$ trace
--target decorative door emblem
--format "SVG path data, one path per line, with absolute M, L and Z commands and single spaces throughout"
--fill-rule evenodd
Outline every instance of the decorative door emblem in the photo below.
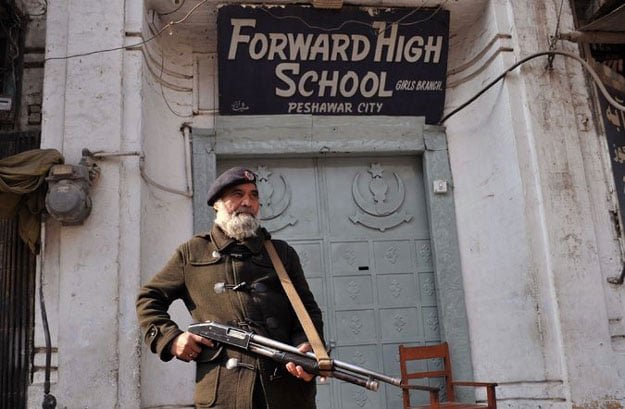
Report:
M 433 279 L 429 278 L 425 279 L 424 278 L 423 288 L 424 292 L 429 296 L 434 296 L 435 292 L 435 284 Z
M 290 225 L 294 225 L 297 221 L 293 216 L 285 212 L 290 204 L 291 196 L 290 188 L 286 180 L 283 175 L 271 176 L 274 174 L 265 166 L 260 166 L 256 169 L 257 179 L 257 186 L 259 191 L 260 213 L 260 219 L 267 230 L 271 232 L 276 232 Z
M 349 327 L 354 334 L 359 334 L 363 324 L 361 320 L 357 315 L 353 315 L 350 320 Z
M 346 262 L 348 264 L 351 266 L 355 265 L 356 259 L 356 254 L 354 249 L 350 247 L 346 249 L 342 257 Z
M 441 360 L 440 358 L 432 358 L 428 360 L 428 368 L 430 368 L 432 370 L 438 370 L 442 369 Z
M 359 389 L 355 390 L 352 395 L 357 406 L 362 407 L 364 407 L 367 402 L 368 398 L 363 389 L 359 388 Z
M 395 314 L 393 317 L 393 323 L 392 323 L 397 333 L 402 332 L 403 328 L 407 325 L 403 318 L 401 314 Z
M 365 356 L 362 352 L 358 350 L 352 355 L 352 362 L 358 365 L 363 366 L 366 364 L 366 360 Z
M 311 259 L 307 251 L 303 250 L 298 250 L 299 260 L 300 258 L 300 263 L 304 270 L 306 270 L 306 268 L 311 260 Z
M 351 280 L 348 284 L 346 290 L 352 300 L 356 299 L 360 293 L 360 288 L 358 284 L 353 280 Z
M 391 294 L 396 298 L 397 298 L 401 295 L 402 289 L 401 285 L 400 284 L 397 280 L 393 279 L 390 284 L 389 287 Z
M 436 379 L 438 380 L 434 381 L 435 383 L 434 387 L 438 387 L 440 391 L 440 396 L 441 400 L 446 400 L 447 398 L 447 394 L 446 385 L 444 381 L 444 379 Z M 436 365 L 439 366 L 442 370 L 442 365 Z
M 432 313 L 429 313 L 426 319 L 426 324 L 429 329 L 434 332 L 438 332 L 439 328 L 439 324 L 438 317 L 436 313 L 430 312 Z
M 396 247 L 391 246 L 386 250 L 384 258 L 391 264 L 396 264 L 399 258 L 398 252 Z
M 359 172 L 354 178 L 352 186 L 352 191 L 353 199 L 357 205 L 362 211 L 357 209 L 355 214 L 349 218 L 355 224 L 359 223 L 367 227 L 377 229 L 381 231 L 394 227 L 404 222 L 410 221 L 414 217 L 402 210 L 398 211 L 402 204 L 405 198 L 405 188 L 403 182 L 397 173 L 393 172 L 395 179 L 393 184 L 383 178 L 384 168 L 378 163 L 372 163 L 368 172 L 370 175 L 370 180 L 368 184 L 368 192 L 361 192 L 360 178 L 363 171 Z
M 418 250 L 417 250 L 420 257 L 424 262 L 429 263 L 431 262 L 431 251 L 430 244 L 428 243 L 420 243 L 422 244 L 418 245 Z

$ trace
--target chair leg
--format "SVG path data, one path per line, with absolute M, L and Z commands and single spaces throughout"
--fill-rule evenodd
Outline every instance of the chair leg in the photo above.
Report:
M 487 400 L 488 408 L 491 409 L 497 409 L 496 395 L 495 388 L 493 387 L 488 387 L 487 390 Z
M 439 395 L 438 391 L 430 391 L 430 404 L 432 409 L 440 409 Z

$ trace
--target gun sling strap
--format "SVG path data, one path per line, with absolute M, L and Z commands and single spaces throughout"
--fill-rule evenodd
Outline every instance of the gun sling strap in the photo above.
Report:
M 292 305 L 316 356 L 319 366 L 322 371 L 332 371 L 333 363 L 329 357 L 324 345 L 304 305 L 286 271 L 280 258 L 279 257 L 271 240 L 265 240 L 265 247 L 275 268 L 281 283 Z

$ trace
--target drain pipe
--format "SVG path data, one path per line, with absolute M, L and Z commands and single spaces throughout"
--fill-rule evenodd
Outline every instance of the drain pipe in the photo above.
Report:
M 181 125 L 180 130 L 183 136 L 184 150 L 185 169 L 186 185 L 186 191 L 191 193 L 193 192 L 192 181 L 192 168 L 191 145 L 191 126 L 186 122 Z

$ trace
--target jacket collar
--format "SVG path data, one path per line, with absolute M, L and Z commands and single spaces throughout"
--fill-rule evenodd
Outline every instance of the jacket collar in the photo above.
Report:
M 238 242 L 234 239 L 226 235 L 220 227 L 214 224 L 210 233 L 211 239 L 216 248 L 219 252 L 223 251 L 227 247 L 232 244 L 236 244 L 243 245 L 249 249 L 254 254 L 259 254 L 262 250 L 264 246 L 264 241 L 270 238 L 270 234 L 263 228 L 259 228 L 255 236 L 247 239 L 242 242 Z

